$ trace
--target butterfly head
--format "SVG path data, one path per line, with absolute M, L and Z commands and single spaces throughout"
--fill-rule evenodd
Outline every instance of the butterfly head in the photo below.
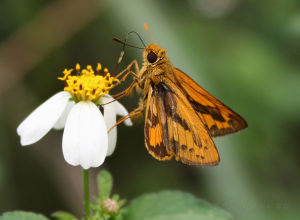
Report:
M 168 58 L 167 58 L 166 54 L 166 50 L 162 48 L 155 44 L 149 44 L 145 49 L 143 53 L 144 63 L 144 64 L 152 66 L 152 67 L 166 62 Z

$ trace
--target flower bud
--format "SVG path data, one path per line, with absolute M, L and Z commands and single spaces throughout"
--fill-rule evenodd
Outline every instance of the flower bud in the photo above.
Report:
M 110 198 L 106 199 L 102 204 L 103 210 L 108 213 L 111 214 L 117 214 L 119 212 L 120 208 L 119 204 L 117 203 L 118 202 Z

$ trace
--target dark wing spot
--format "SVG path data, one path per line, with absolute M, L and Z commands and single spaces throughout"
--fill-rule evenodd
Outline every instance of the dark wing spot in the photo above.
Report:
M 173 119 L 175 121 L 181 125 L 185 130 L 190 130 L 186 121 L 182 118 L 175 112 L 176 113 L 171 116 Z
M 154 147 L 150 145 L 148 145 L 150 151 L 154 153 L 157 157 L 162 158 L 168 157 L 171 156 L 171 155 L 167 153 L 167 149 L 163 144 L 163 143 L 159 144 L 158 144 L 155 146 Z
M 148 134 L 149 134 L 149 125 L 146 125 L 145 128 L 145 141 L 149 151 L 154 153 L 155 156 L 161 159 L 172 156 L 169 154 L 168 153 L 166 147 L 163 143 L 163 142 L 154 146 L 150 145 L 150 138 Z
M 148 112 L 148 118 L 151 122 L 151 127 L 153 128 L 157 126 L 159 122 L 158 116 L 153 114 L 153 113 L 149 107 Z
M 208 114 L 212 116 L 213 118 L 214 119 L 221 122 L 225 122 L 226 121 L 223 117 L 218 108 L 215 107 L 205 106 L 193 100 L 189 99 L 190 103 L 191 103 L 195 110 L 203 114 Z
M 219 128 L 215 125 L 217 124 L 212 125 L 209 129 L 212 130 L 217 130 Z

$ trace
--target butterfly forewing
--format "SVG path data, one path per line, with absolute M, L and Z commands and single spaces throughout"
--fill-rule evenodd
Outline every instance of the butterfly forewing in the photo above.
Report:
M 210 132 L 211 136 L 215 137 L 217 136 L 221 136 L 239 131 L 247 127 L 246 121 L 240 116 L 209 93 L 197 84 L 196 82 L 183 72 L 176 68 L 172 68 L 174 69 L 174 74 L 177 80 L 178 84 L 186 94 L 189 101 L 204 123 L 208 128 Z
M 186 164 L 193 165 L 216 165 L 219 161 L 219 156 L 216 148 L 205 126 L 181 90 L 170 80 L 166 78 L 165 81 L 156 85 L 152 84 L 152 89 L 149 91 L 148 96 L 145 128 L 146 146 L 149 152 L 157 159 L 170 159 L 170 156 L 164 156 L 167 154 L 172 155 L 174 154 L 176 159 Z M 156 136 L 161 135 L 161 137 Z

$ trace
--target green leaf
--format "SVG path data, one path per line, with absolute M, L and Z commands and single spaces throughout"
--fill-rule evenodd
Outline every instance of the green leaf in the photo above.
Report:
M 0 216 L 0 220 L 49 220 L 45 216 L 31 212 L 19 211 L 15 211 L 11 212 L 7 212 Z
M 118 201 L 120 198 L 121 197 L 117 194 L 114 194 L 112 197 L 112 199 Z
M 118 201 L 120 207 L 123 207 L 126 203 L 126 199 L 123 199 Z
M 102 201 L 108 198 L 110 198 L 109 197 L 111 193 L 113 183 L 113 179 L 111 174 L 106 170 L 103 170 L 98 174 L 97 179 L 99 193 L 99 197 L 100 197 Z
M 63 220 L 77 220 L 77 218 L 71 214 L 67 212 L 61 211 L 56 211 L 58 212 L 54 212 L 52 215 L 52 217 L 56 218 L 54 219 Z
M 231 215 L 225 211 L 197 198 L 190 194 L 177 191 L 162 191 L 162 192 L 144 195 L 132 201 L 128 207 L 127 212 L 124 213 L 124 220 L 170 220 L 168 219 L 177 220 L 229 220 L 233 219 Z

